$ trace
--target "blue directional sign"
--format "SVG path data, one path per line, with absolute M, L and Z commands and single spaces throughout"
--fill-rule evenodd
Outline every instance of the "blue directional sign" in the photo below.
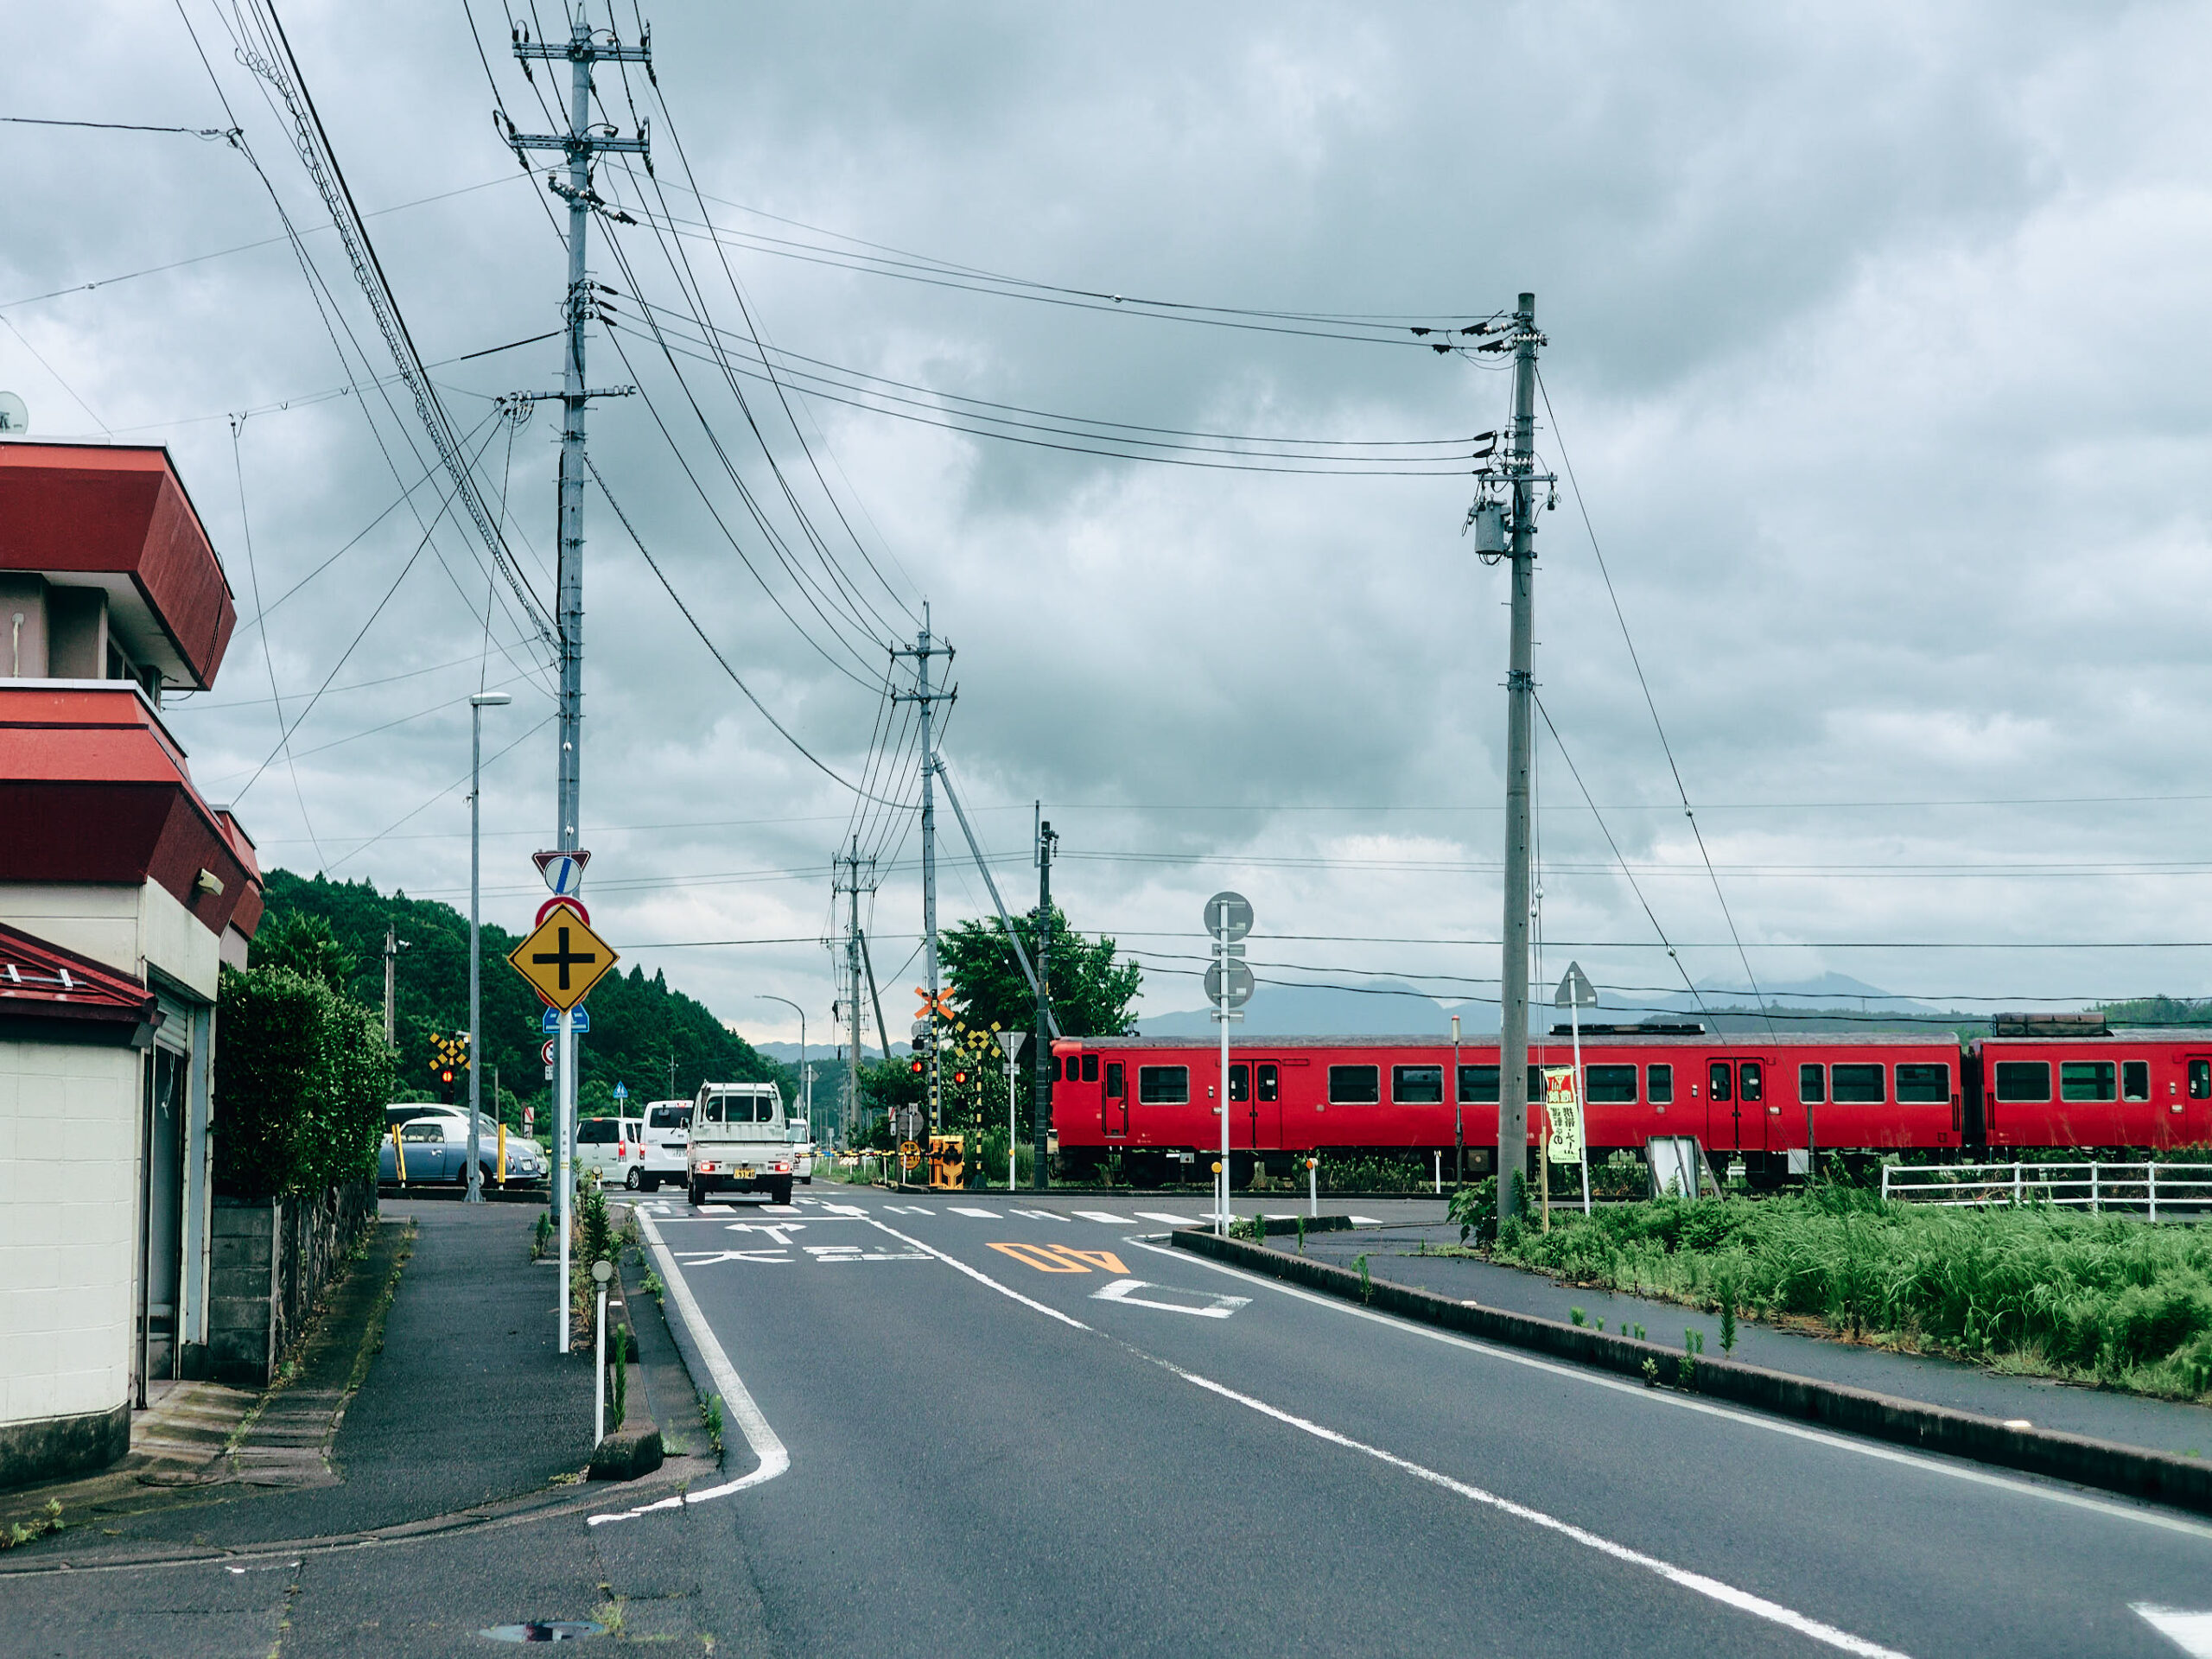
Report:
M 547 1035 L 556 1035 L 559 1030 L 559 1014 L 556 1010 L 548 1007 L 543 1010 L 542 1032 Z M 578 1006 L 574 1011 L 574 1029 L 579 1035 L 590 1031 L 590 1020 L 587 1007 Z
M 618 1082 L 614 1086 L 612 1092 L 613 1098 L 619 1102 L 626 1099 L 629 1094 L 625 1083 Z

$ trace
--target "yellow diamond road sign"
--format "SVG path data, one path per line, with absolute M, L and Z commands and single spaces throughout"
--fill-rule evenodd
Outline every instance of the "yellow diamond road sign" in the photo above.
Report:
M 550 910 L 544 920 L 509 954 L 508 960 L 549 1005 L 565 1011 L 577 1005 L 617 961 L 616 953 L 572 910 L 559 905 Z

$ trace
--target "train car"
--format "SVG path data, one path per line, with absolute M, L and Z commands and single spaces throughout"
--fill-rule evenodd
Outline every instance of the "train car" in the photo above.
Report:
M 1054 1043 L 1054 1125 L 1065 1167 L 1084 1171 L 1115 1155 L 1135 1183 L 1201 1175 L 1219 1155 L 1225 1091 L 1234 1181 L 1244 1184 L 1255 1165 L 1287 1175 L 1302 1154 L 1452 1154 L 1463 1135 L 1471 1172 L 1493 1168 L 1501 1068 L 1497 1043 L 1462 1043 L 1455 1080 L 1452 1045 L 1430 1038 L 1319 1037 L 1233 1039 L 1224 1092 L 1217 1045 L 1201 1039 L 1066 1039 Z M 1695 1135 L 1708 1152 L 1741 1157 L 1755 1182 L 1778 1181 L 1811 1141 L 1821 1151 L 1958 1147 L 1965 1143 L 1965 1065 L 1955 1038 L 1906 1034 L 1760 1036 L 1705 1032 L 1700 1026 L 1597 1026 L 1586 1028 L 1582 1046 L 1590 1145 L 1595 1153 L 1641 1146 L 1653 1135 Z M 1541 1102 L 1542 1066 L 1571 1064 L 1573 1050 L 1564 1031 L 1531 1040 L 1529 1095 Z
M 2212 1142 L 2212 1030 L 2109 1029 L 2095 1016 L 2001 1016 L 1993 1022 L 1995 1034 L 1968 1045 L 1967 1070 L 1978 1086 L 1974 1104 L 1979 1141 L 1992 1151 L 2049 1147 L 2164 1149 Z

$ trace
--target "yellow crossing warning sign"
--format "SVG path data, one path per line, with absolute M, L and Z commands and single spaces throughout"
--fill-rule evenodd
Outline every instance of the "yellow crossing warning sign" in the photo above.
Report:
M 545 1002 L 563 1011 L 575 1007 L 618 960 L 615 951 L 594 933 L 581 914 L 564 905 L 554 905 L 537 928 L 508 955 L 509 963 L 529 982 Z

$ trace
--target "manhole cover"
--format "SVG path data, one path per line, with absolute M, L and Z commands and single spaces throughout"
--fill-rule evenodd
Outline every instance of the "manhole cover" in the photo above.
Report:
M 574 1620 L 530 1621 L 487 1628 L 479 1632 L 481 1636 L 497 1641 L 516 1643 L 548 1643 L 577 1639 L 603 1633 L 605 1627 L 596 1623 Z

